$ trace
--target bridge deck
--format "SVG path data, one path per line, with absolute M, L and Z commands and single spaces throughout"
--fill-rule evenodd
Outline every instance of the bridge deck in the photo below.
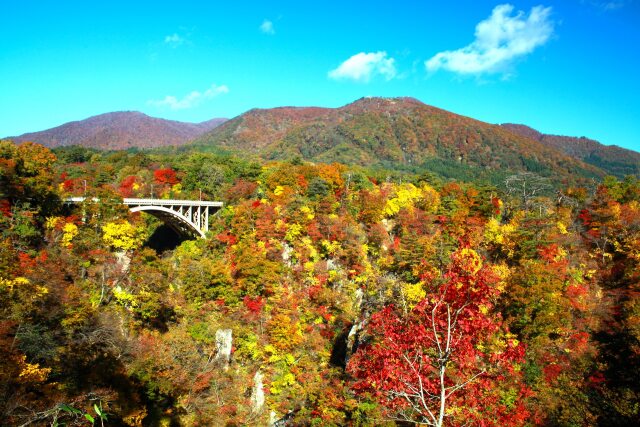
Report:
M 162 206 L 197 206 L 222 207 L 224 202 L 211 201 L 193 200 L 165 199 L 138 198 L 123 198 L 123 204 L 141 206 L 139 205 Z M 86 197 L 71 197 L 65 200 L 66 202 L 77 203 L 83 203 Z
M 186 233 L 193 232 L 204 238 L 209 228 L 209 217 L 210 213 L 218 210 L 223 206 L 223 202 L 195 200 L 161 199 L 141 198 L 124 198 L 122 203 L 130 208 L 131 212 L 147 212 L 159 218 L 179 232 L 182 231 Z M 65 203 L 74 204 L 78 204 L 85 201 L 85 197 L 73 197 L 65 199 Z M 93 202 L 99 202 L 98 198 L 93 198 Z

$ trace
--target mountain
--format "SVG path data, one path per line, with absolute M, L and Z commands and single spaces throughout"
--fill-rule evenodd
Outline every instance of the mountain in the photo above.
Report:
M 17 142 L 28 141 L 36 142 L 52 148 L 61 146 L 76 145 L 104 149 L 152 148 L 152 147 L 181 145 L 216 127 L 227 119 L 214 119 L 200 123 L 190 123 L 154 118 L 139 112 L 112 112 L 91 117 L 84 120 L 70 122 L 54 128 L 38 132 L 24 134 L 20 136 L 7 138 Z
M 502 126 L 512 132 L 538 141 L 548 146 L 559 150 L 573 157 L 600 168 L 610 174 L 621 178 L 627 175 L 640 175 L 640 153 L 613 145 L 609 146 L 600 143 L 600 142 L 583 137 L 574 137 L 543 134 L 527 126 L 519 124 L 503 124 Z
M 253 154 L 266 159 L 284 159 L 298 156 L 308 160 L 322 162 L 339 162 L 411 171 L 431 171 L 446 177 L 465 179 L 486 178 L 493 181 L 501 180 L 504 176 L 521 171 L 529 171 L 559 179 L 571 179 L 577 177 L 600 177 L 605 173 L 598 168 L 584 163 L 538 141 L 515 133 L 503 127 L 482 122 L 427 105 L 413 98 L 363 98 L 340 108 L 296 107 L 285 107 L 269 109 L 253 109 L 198 137 L 189 147 L 202 150 L 225 150 Z

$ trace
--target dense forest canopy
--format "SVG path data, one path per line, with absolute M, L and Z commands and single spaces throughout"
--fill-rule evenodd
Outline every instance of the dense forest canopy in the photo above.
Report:
M 497 185 L 459 181 L 428 172 L 411 173 L 302 161 L 254 161 L 223 154 L 102 151 L 77 147 L 50 150 L 37 144 L 0 143 L 0 424 L 13 425 L 305 425 L 479 425 L 628 426 L 640 419 L 640 180 L 636 177 L 608 178 L 564 185 L 528 171 L 508 176 Z M 220 200 L 226 205 L 211 221 L 207 239 L 183 240 L 170 249 L 154 250 L 149 239 L 163 224 L 152 216 L 131 213 L 120 202 L 123 197 L 145 197 Z M 86 196 L 86 201 L 76 209 L 62 203 L 69 196 Z

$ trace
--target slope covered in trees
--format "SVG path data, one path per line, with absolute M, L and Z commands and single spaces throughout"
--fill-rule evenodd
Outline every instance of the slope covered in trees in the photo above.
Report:
M 95 116 L 79 121 L 70 122 L 54 128 L 38 132 L 27 133 L 13 138 L 16 142 L 27 141 L 37 142 L 51 148 L 63 146 L 79 145 L 85 147 L 116 150 L 134 148 L 147 148 L 182 145 L 202 134 L 213 129 L 227 119 L 214 119 L 200 123 L 190 123 L 174 121 L 151 117 L 139 112 L 113 112 Z
M 640 153 L 622 148 L 617 146 L 606 146 L 594 140 L 583 137 L 578 138 L 574 137 L 543 134 L 527 126 L 514 124 L 505 124 L 500 125 L 514 133 L 539 141 L 548 146 L 559 150 L 570 156 L 602 169 L 609 174 L 622 178 L 628 175 L 640 176 Z
M 0 418 L 7 425 L 84 424 L 90 419 L 110 425 L 324 425 L 400 425 L 407 421 L 439 426 L 468 425 L 632 425 L 639 417 L 640 310 L 640 181 L 608 178 L 598 185 L 545 192 L 545 178 L 529 173 L 512 176 L 498 188 L 410 175 L 381 182 L 353 166 L 291 162 L 254 163 L 220 155 L 189 153 L 177 156 L 137 153 L 74 153 L 72 164 L 40 145 L 0 142 Z M 186 240 L 174 249 L 158 253 L 144 244 L 159 223 L 154 218 L 130 212 L 117 201 L 124 196 L 203 197 L 224 199 L 226 206 L 212 221 L 208 239 Z M 60 202 L 70 195 L 90 196 L 82 207 L 71 210 Z
M 205 150 L 225 149 L 245 153 L 253 153 L 265 159 L 288 159 L 297 157 L 318 162 L 337 162 L 412 171 L 429 170 L 447 177 L 469 180 L 475 178 L 498 182 L 510 174 L 525 171 L 553 177 L 559 181 L 580 178 L 602 177 L 604 173 L 599 169 L 572 158 L 537 141 L 512 133 L 499 126 L 488 124 L 426 105 L 412 98 L 364 98 L 338 109 L 314 108 L 279 108 L 263 110 L 252 110 L 231 120 L 196 139 L 194 148 Z

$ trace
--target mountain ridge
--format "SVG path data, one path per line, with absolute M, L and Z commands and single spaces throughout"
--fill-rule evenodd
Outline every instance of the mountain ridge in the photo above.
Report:
M 600 177 L 605 174 L 601 169 L 586 164 L 540 142 L 512 132 L 505 128 L 460 115 L 425 104 L 415 98 L 362 98 L 344 106 L 336 108 L 306 107 L 281 107 L 274 109 L 253 109 L 200 136 L 184 148 L 208 150 L 220 149 L 253 154 L 268 160 L 300 157 L 311 161 L 352 163 L 367 166 L 376 165 L 389 168 L 433 170 L 440 175 L 455 177 L 461 170 L 467 169 L 461 177 L 494 176 L 526 171 L 552 176 L 557 173 L 561 179 L 569 179 L 574 175 L 585 177 Z
M 500 125 L 513 132 L 536 140 L 550 147 L 555 148 L 573 157 L 600 168 L 617 177 L 621 178 L 627 175 L 640 175 L 640 153 L 614 145 L 605 145 L 595 140 L 584 137 L 574 137 L 542 133 L 526 125 L 507 123 Z
M 216 118 L 200 123 L 193 123 L 168 120 L 149 116 L 137 111 L 119 111 L 101 114 L 84 119 L 70 122 L 42 131 L 25 133 L 19 136 L 6 138 L 19 142 L 29 141 L 36 142 L 51 148 L 72 145 L 78 145 L 94 148 L 115 150 L 133 148 L 150 148 L 182 145 L 223 123 L 226 119 Z
M 410 97 L 385 98 L 365 97 L 338 108 L 287 106 L 268 108 L 254 108 L 229 120 L 216 118 L 200 123 L 181 122 L 152 117 L 137 111 L 111 112 L 64 124 L 44 131 L 27 133 L 13 138 L 16 142 L 33 141 L 52 148 L 69 145 L 75 145 L 103 149 L 153 148 L 179 146 L 182 150 L 227 151 L 260 157 L 266 160 L 280 160 L 297 157 L 316 162 L 337 162 L 412 171 L 432 171 L 442 176 L 468 179 L 491 176 L 495 178 L 505 174 L 527 171 L 566 180 L 574 175 L 586 178 L 590 177 L 640 175 L 640 153 L 615 146 L 605 146 L 592 139 L 543 134 L 526 125 L 507 124 L 497 125 L 484 122 L 429 105 Z

